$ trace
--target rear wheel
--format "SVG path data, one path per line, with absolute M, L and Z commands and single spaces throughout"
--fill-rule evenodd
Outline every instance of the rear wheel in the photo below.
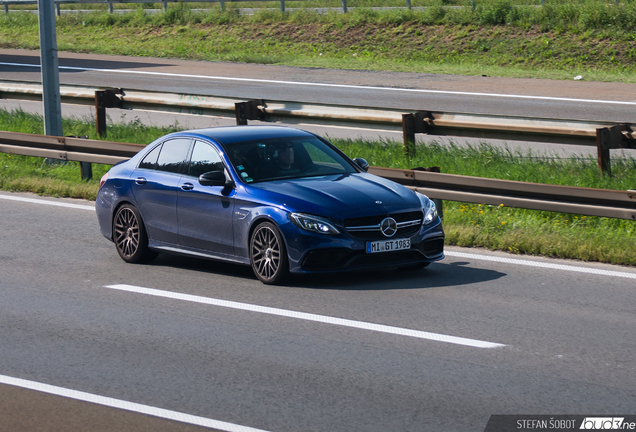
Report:
M 285 280 L 289 273 L 287 256 L 283 239 L 277 228 L 274 224 L 267 222 L 263 222 L 256 227 L 250 240 L 250 259 L 252 268 L 255 274 L 260 281 L 266 284 L 278 284 Z
M 149 262 L 158 255 L 148 249 L 148 238 L 140 215 L 137 209 L 133 206 L 128 204 L 124 204 L 116 212 L 113 222 L 113 237 L 116 247 L 118 253 L 123 260 L 130 263 Z

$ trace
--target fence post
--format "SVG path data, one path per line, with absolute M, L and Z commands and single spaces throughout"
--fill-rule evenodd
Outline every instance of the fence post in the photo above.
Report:
M 258 107 L 261 106 L 266 107 L 265 100 L 253 100 L 251 101 L 235 103 L 235 109 L 236 125 L 247 125 L 249 120 L 264 120 L 264 112 Z
M 281 12 L 285 13 L 285 0 L 280 0 L 280 8 Z
M 163 12 L 165 13 L 167 10 L 167 1 L 163 1 Z
M 106 116 L 105 95 L 105 91 L 99 90 L 95 92 L 95 105 L 96 131 L 99 136 L 106 136 Z
M 407 9 L 410 10 L 411 10 L 411 0 L 406 0 Z
M 81 172 L 81 179 L 84 180 L 90 180 L 93 178 L 92 165 L 91 163 L 87 162 L 80 162 Z
M 224 0 L 219 0 L 220 6 L 221 11 L 224 11 L 225 7 L 224 9 Z
M 60 3 L 58 2 L 55 3 L 56 9 L 56 14 L 57 16 L 61 16 L 61 12 Z
M 347 13 L 347 0 L 342 0 L 343 13 Z
M 609 176 L 611 175 L 610 152 L 610 130 L 607 128 L 597 128 L 596 131 L 597 148 L 598 156 L 598 164 L 601 175 L 607 174 Z
M 6 3 L 4 3 L 4 10 L 5 14 L 8 14 L 9 10 L 8 4 Z
M 407 157 L 411 157 L 415 156 L 415 118 L 414 114 L 408 113 L 410 114 L 402 114 L 402 124 L 403 134 L 404 150 Z
M 108 9 L 110 14 L 112 14 L 114 12 L 113 9 L 113 4 L 112 0 L 109 0 L 108 3 Z
M 99 136 L 106 136 L 107 131 L 106 120 L 106 108 L 122 108 L 122 100 L 116 96 L 124 94 L 122 89 L 107 89 L 105 90 L 99 90 L 95 91 L 95 105 L 96 131 Z

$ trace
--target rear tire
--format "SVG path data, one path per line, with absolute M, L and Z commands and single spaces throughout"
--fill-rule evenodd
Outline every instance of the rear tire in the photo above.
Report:
M 252 235 L 250 241 L 250 260 L 252 268 L 257 278 L 265 284 L 279 284 L 285 280 L 289 274 L 289 268 L 286 250 L 283 238 L 276 226 L 269 222 L 263 222 L 257 226 Z
M 118 254 L 123 260 L 129 263 L 139 263 L 151 261 L 158 255 L 148 249 L 148 239 L 142 219 L 137 209 L 133 206 L 129 204 L 123 204 L 117 211 L 113 220 L 113 239 L 115 243 Z

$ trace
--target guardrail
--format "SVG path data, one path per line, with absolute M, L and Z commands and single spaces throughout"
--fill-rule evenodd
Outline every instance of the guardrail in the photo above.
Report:
M 279 2 L 281 12 L 285 12 L 285 0 L 161 0 L 157 1 L 151 0 L 54 0 L 58 17 L 61 13 L 60 4 L 108 4 L 109 12 L 113 13 L 114 9 L 112 5 L 116 4 L 139 3 L 162 3 L 164 12 L 167 10 L 168 3 L 179 3 L 183 2 L 196 3 L 218 3 L 222 11 L 226 2 L 252 2 L 275 1 Z M 39 0 L 0 0 L 0 4 L 4 6 L 5 13 L 9 12 L 9 5 L 30 5 L 37 4 Z M 342 12 L 347 14 L 348 8 L 347 0 L 341 0 L 342 8 Z M 405 7 L 410 10 L 411 8 L 411 0 L 405 0 Z M 472 6 L 474 7 L 475 0 L 472 0 Z
M 473 177 L 421 171 L 371 167 L 370 173 L 392 180 L 425 194 L 434 199 L 496 205 L 502 204 L 509 207 L 560 212 L 632 220 L 636 220 L 636 191 L 622 191 L 550 185 Z M 7 132 L 0 132 L 0 151 L 7 153 L 93 163 L 112 164 L 129 158 L 143 148 L 143 145 L 112 142 L 69 137 L 57 137 Z
M 162 3 L 164 12 L 167 10 L 167 3 L 191 2 L 202 3 L 219 3 L 222 11 L 224 8 L 224 3 L 229 2 L 252 2 L 275 1 L 277 0 L 162 0 L 158 1 L 148 0 L 54 0 L 58 17 L 61 13 L 60 8 L 60 4 L 79 4 L 104 3 L 108 4 L 109 12 L 113 14 L 113 4 L 140 3 Z M 0 0 L 0 4 L 4 6 L 5 13 L 9 12 L 9 5 L 37 4 L 37 0 Z M 348 8 L 347 0 L 341 0 L 343 14 L 348 12 Z M 285 12 L 285 0 L 278 0 L 280 5 L 281 12 Z M 405 7 L 410 10 L 412 9 L 411 0 L 405 0 Z M 470 0 L 470 7 L 476 8 L 476 0 Z M 619 0 L 614 0 L 615 5 L 619 5 Z M 541 0 L 541 6 L 546 0 Z M 328 9 L 326 8 L 311 8 L 314 9 Z
M 295 101 L 251 100 L 225 97 L 174 93 L 161 93 L 129 89 L 103 89 L 91 87 L 63 85 L 59 87 L 62 103 L 95 105 L 97 129 L 100 134 L 106 133 L 106 108 L 136 109 L 235 118 L 238 124 L 247 124 L 247 120 L 325 125 L 401 130 L 406 151 L 409 155 L 415 152 L 415 133 L 442 136 L 457 136 L 487 139 L 513 140 L 593 146 L 597 148 L 600 173 L 610 174 L 610 149 L 636 148 L 636 137 L 632 124 L 613 122 L 592 122 L 580 120 L 554 119 L 431 111 L 406 112 L 398 109 L 373 107 L 362 107 L 299 102 Z M 40 84 L 4 80 L 0 82 L 0 98 L 41 101 L 42 89 Z

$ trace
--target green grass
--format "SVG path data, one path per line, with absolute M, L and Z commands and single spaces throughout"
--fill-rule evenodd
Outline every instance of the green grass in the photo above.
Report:
M 443 213 L 447 244 L 469 247 L 481 247 L 518 253 L 603 262 L 636 266 L 636 222 L 632 221 L 509 208 L 500 206 L 461 203 L 445 201 Z M 332 142 L 352 157 L 365 157 L 371 165 L 398 168 L 411 168 L 419 166 L 439 166 L 446 173 L 575 186 L 623 190 L 636 188 L 636 159 L 630 158 L 612 160 L 612 177 L 599 175 L 595 159 L 588 157 L 576 157 L 561 159 L 536 154 L 516 152 L 483 144 L 476 147 L 445 145 L 432 141 L 418 146 L 416 157 L 407 158 L 400 143 L 333 139 Z M 11 155 L 0 153 L 0 189 L 11 191 L 26 191 L 55 196 L 95 199 L 99 179 L 110 167 L 93 164 L 94 181 L 81 181 L 79 164 L 46 165 L 41 158 Z M 147 144 L 160 136 L 178 129 L 178 124 L 168 128 L 147 127 L 136 121 L 130 123 L 116 122 L 109 124 L 107 140 Z M 0 130 L 33 133 L 41 133 L 43 129 L 42 117 L 17 110 L 9 112 L 0 108 Z M 65 135 L 86 135 L 96 140 L 94 123 L 89 119 L 63 119 L 63 126 Z
M 57 18 L 58 49 L 65 51 L 221 61 L 234 61 L 314 67 L 425 72 L 432 73 L 473 74 L 496 76 L 571 79 L 576 75 L 583 75 L 585 80 L 636 82 L 636 2 L 630 1 L 615 5 L 611 2 L 591 1 L 563 3 L 549 2 L 542 6 L 520 4 L 505 0 L 477 2 L 477 8 L 452 8 L 453 2 L 446 1 L 429 1 L 430 7 L 424 11 L 409 11 L 405 9 L 382 11 L 361 8 L 346 14 L 332 12 L 321 14 L 306 10 L 289 13 L 264 10 L 250 16 L 241 16 L 235 8 L 246 4 L 231 2 L 225 12 L 215 9 L 200 13 L 193 11 L 190 4 L 171 5 L 166 13 L 146 14 L 141 6 L 129 14 L 110 14 L 103 12 L 67 15 Z M 37 15 L 25 13 L 0 14 L 0 47 L 38 49 Z

